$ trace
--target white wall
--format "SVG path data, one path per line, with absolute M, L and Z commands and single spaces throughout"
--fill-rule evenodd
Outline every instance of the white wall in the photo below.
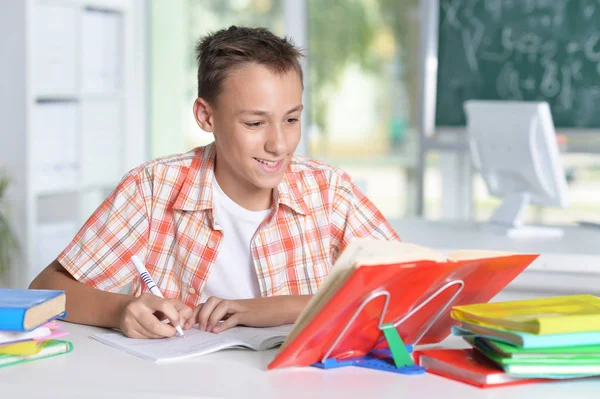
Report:
M 151 85 L 149 92 L 150 99 L 149 110 L 149 117 L 151 134 L 150 138 L 151 158 L 185 152 L 186 141 L 184 123 L 185 119 L 181 109 L 185 109 L 184 98 L 186 79 L 185 57 L 188 47 L 194 45 L 186 40 L 185 30 L 189 22 L 186 13 L 186 1 L 151 1 L 149 12 L 150 25 L 148 30 L 149 46 L 150 81 Z M 189 104 L 189 113 L 192 114 L 192 104 Z
M 0 120 L 2 124 L 0 131 L 0 173 L 5 172 L 13 179 L 8 192 L 8 200 L 11 211 L 14 212 L 13 226 L 20 238 L 24 237 L 26 232 L 26 226 L 15 224 L 14 220 L 24 220 L 26 199 L 25 182 L 16 180 L 18 176 L 24 176 L 15 171 L 26 169 L 26 160 L 20 156 L 26 145 L 26 105 L 27 97 L 25 60 L 26 56 L 26 46 L 25 27 L 22 23 L 26 8 L 24 3 L 21 7 L 8 6 L 4 4 L 11 0 L 2 0 L 0 4 L 0 55 L 3 59 L 8 57 L 19 62 L 8 62 L 0 61 Z M 16 268 L 13 268 L 12 273 L 3 284 L 13 285 L 17 278 Z M 17 259 L 15 265 L 20 264 Z

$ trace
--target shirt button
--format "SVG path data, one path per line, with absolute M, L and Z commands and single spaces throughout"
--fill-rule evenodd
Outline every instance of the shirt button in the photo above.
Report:
M 188 289 L 188 293 L 192 295 L 196 294 L 196 290 L 192 287 L 189 287 Z
M 215 247 L 215 243 L 212 239 L 210 242 L 209 240 L 208 247 L 212 249 L 213 248 Z

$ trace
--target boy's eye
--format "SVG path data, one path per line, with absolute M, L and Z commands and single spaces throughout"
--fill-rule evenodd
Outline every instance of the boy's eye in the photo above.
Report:
M 252 128 L 260 127 L 262 124 L 263 123 L 259 121 L 257 122 L 245 122 L 245 125 L 248 127 L 254 127 Z
M 287 122 L 291 124 L 293 124 L 299 121 L 299 119 L 297 118 L 291 118 L 287 119 Z

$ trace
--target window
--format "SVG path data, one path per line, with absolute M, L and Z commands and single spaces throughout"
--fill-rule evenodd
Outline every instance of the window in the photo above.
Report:
M 183 152 L 200 145 L 204 145 L 214 140 L 212 134 L 204 132 L 198 127 L 194 118 L 192 108 L 197 95 L 197 65 L 195 55 L 195 47 L 200 37 L 208 33 L 234 25 L 245 26 L 263 26 L 280 35 L 284 34 L 282 8 L 280 0 L 196 0 L 174 1 L 152 0 L 150 4 L 151 35 L 150 42 L 151 65 L 150 102 L 151 158 Z
M 212 32 L 234 25 L 252 27 L 264 27 L 279 35 L 284 35 L 284 31 L 281 4 L 276 0 L 237 0 L 233 1 L 211 0 L 188 0 L 189 8 L 189 19 L 187 25 L 188 39 L 190 44 L 187 56 L 188 61 L 186 79 L 189 83 L 185 94 L 186 102 L 190 105 L 183 112 L 187 111 L 186 144 L 189 148 L 207 144 L 213 141 L 213 136 L 203 131 L 198 127 L 191 110 L 191 106 L 197 97 L 197 62 L 195 52 L 195 45 L 200 37 Z
M 419 110 L 417 100 L 419 69 L 420 20 L 419 19 L 419 0 L 407 0 L 400 4 L 393 0 L 363 1 L 334 0 L 330 1 L 308 0 L 308 46 L 309 52 L 308 73 L 309 125 L 304 127 L 311 157 L 325 161 L 345 169 L 369 197 L 388 218 L 395 218 L 413 212 L 415 199 L 415 170 L 419 153 L 416 123 Z

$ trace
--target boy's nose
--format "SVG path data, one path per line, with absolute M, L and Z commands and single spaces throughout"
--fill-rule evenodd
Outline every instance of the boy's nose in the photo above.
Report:
M 271 154 L 280 155 L 285 153 L 287 144 L 286 143 L 282 127 L 272 127 L 269 131 L 267 140 L 265 144 L 265 150 Z

